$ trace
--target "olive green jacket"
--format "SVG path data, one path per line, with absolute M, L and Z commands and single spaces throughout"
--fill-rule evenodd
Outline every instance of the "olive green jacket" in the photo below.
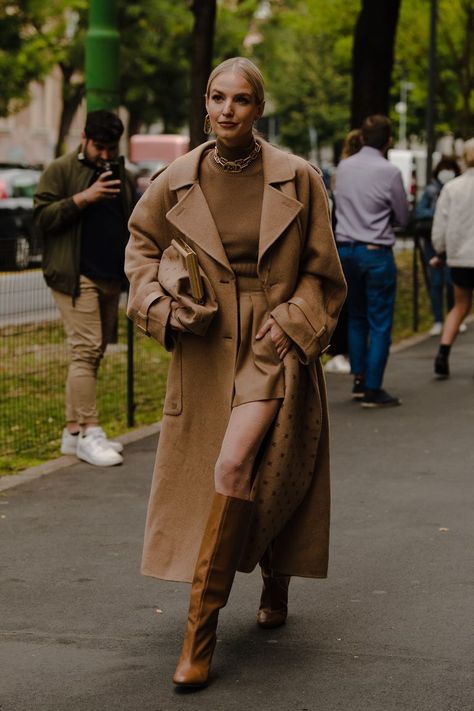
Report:
M 83 211 L 75 204 L 72 196 L 86 189 L 90 184 L 94 171 L 78 159 L 79 148 L 53 161 L 42 174 L 34 200 L 34 221 L 42 236 L 43 244 L 42 268 L 46 282 L 53 289 L 75 297 L 79 294 L 81 231 Z M 125 189 L 121 192 L 125 222 L 127 222 L 133 208 L 135 190 L 132 176 L 125 171 L 121 179 Z

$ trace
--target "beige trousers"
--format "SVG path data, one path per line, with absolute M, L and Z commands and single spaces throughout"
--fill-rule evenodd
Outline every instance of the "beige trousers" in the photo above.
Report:
M 66 334 L 71 357 L 66 384 L 66 423 L 98 423 L 96 400 L 96 385 L 98 368 L 106 348 L 112 337 L 116 320 L 121 288 L 121 281 L 93 279 L 80 275 L 80 295 L 73 301 L 71 296 L 52 290 L 53 296 L 61 314 Z

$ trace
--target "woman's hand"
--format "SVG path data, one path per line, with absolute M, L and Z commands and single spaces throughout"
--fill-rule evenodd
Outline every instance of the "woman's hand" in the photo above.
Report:
M 186 332 L 186 328 L 182 325 L 176 317 L 176 311 L 180 306 L 178 302 L 173 299 L 170 304 L 171 310 L 169 321 L 169 325 L 173 330 L 182 332 Z
M 260 340 L 262 338 L 269 332 L 273 343 L 281 360 L 286 356 L 292 345 L 291 339 L 286 335 L 273 318 L 270 316 L 256 334 L 256 338 Z
M 445 261 L 438 255 L 434 255 L 429 261 L 429 265 L 433 268 L 440 268 L 444 266 L 445 266 Z

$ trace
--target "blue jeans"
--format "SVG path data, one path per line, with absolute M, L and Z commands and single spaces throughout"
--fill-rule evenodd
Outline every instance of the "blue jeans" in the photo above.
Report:
M 396 266 L 391 249 L 370 249 L 367 245 L 357 243 L 350 245 L 337 245 L 348 287 L 349 333 L 349 351 L 352 373 L 364 376 L 367 389 L 376 390 L 381 388 L 390 347 L 396 291 Z
M 429 260 L 436 254 L 430 239 L 423 239 L 423 257 L 428 270 L 430 285 L 430 298 L 433 316 L 435 322 L 443 322 L 444 318 L 443 316 L 444 308 L 443 297 L 446 296 L 446 310 L 450 311 L 454 304 L 453 286 L 450 275 L 450 271 L 447 266 L 434 268 L 429 265 Z

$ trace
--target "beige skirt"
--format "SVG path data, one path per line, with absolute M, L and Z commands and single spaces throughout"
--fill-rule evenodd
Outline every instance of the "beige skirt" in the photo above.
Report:
M 269 333 L 262 338 L 257 340 L 255 335 L 269 317 L 269 308 L 266 297 L 258 277 L 237 275 L 237 279 L 239 310 L 239 343 L 235 369 L 233 407 L 249 402 L 261 400 L 276 399 L 283 399 L 285 393 L 284 368 Z

